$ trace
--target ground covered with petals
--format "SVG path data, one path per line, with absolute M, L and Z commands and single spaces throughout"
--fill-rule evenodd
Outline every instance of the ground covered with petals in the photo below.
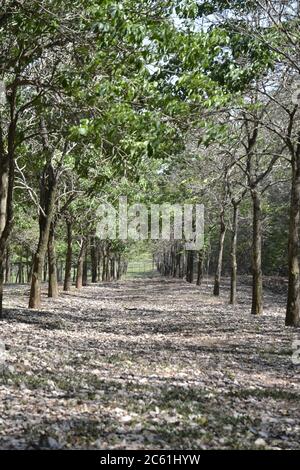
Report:
M 0 339 L 5 345 L 0 373 L 0 449 L 72 448 L 78 449 L 300 449 L 300 401 L 299 366 L 292 362 L 292 342 L 300 339 L 300 331 L 284 327 L 285 297 L 268 290 L 265 299 L 265 314 L 258 318 L 250 315 L 250 287 L 245 285 L 240 288 L 239 304 L 235 307 L 229 306 L 226 285 L 220 298 L 212 297 L 210 282 L 200 288 L 179 280 L 171 280 L 154 277 L 90 286 L 63 294 L 55 301 L 44 297 L 42 311 L 26 310 L 28 287 L 7 287 L 5 318 L 0 323 Z

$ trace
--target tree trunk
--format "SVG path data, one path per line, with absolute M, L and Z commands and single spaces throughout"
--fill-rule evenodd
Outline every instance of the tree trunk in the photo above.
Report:
M 39 308 L 41 304 L 41 285 L 45 260 L 45 256 L 47 251 L 50 229 L 53 217 L 54 211 L 56 188 L 56 181 L 53 168 L 51 164 L 48 164 L 45 169 L 42 176 L 40 193 L 41 199 L 41 206 L 44 210 L 44 214 L 41 210 L 39 220 L 40 232 L 38 246 L 37 250 L 35 254 L 32 272 L 32 277 L 29 304 L 29 308 Z
M 110 259 L 108 255 L 106 258 L 106 271 L 105 269 L 106 274 L 106 278 L 105 280 L 109 282 L 110 282 L 110 269 L 109 271 Z
M 286 326 L 292 326 L 297 327 L 300 323 L 300 293 L 299 270 L 299 234 L 300 212 L 300 146 L 299 146 L 295 155 L 292 159 L 292 184 L 291 193 L 290 216 L 289 234 L 288 253 L 289 278 L 288 281 L 288 292 L 286 316 L 285 322 Z
M 181 253 L 182 252 L 178 251 L 176 253 L 176 264 L 175 268 L 174 277 L 180 277 L 180 273 L 181 259 Z M 177 250 L 180 250 L 180 248 L 177 248 Z
M 4 144 L 4 137 L 2 132 L 2 128 L 0 125 L 0 319 L 2 316 L 3 289 L 4 277 L 4 263 L 6 251 L 13 224 L 13 213 L 14 209 L 13 204 L 14 185 L 15 175 L 15 142 L 18 116 L 16 115 L 15 110 L 17 95 L 16 85 L 13 85 L 10 96 L 10 122 L 8 128 L 7 141 L 7 145 Z
M 110 261 L 110 277 L 113 281 L 114 279 L 114 257 L 112 257 Z
M 203 250 L 200 250 L 198 254 L 198 258 L 197 275 L 197 283 L 195 283 L 199 286 L 201 286 L 203 278 L 203 267 L 204 255 Z
M 176 245 L 172 245 L 171 250 L 171 274 L 174 278 L 176 275 Z
M 194 277 L 194 252 L 192 251 L 188 251 L 187 258 L 187 273 L 186 278 L 187 282 L 192 283 L 193 283 Z
M 62 282 L 62 281 L 64 277 L 64 262 L 61 258 L 59 265 L 58 282 Z
M 3 296 L 4 278 L 4 270 L 3 266 L 4 262 L 3 260 L 0 260 L 0 319 L 4 318 L 3 317 Z
M 11 273 L 10 254 L 10 251 L 8 246 L 6 251 L 5 266 L 5 282 L 7 285 L 10 281 Z
M 83 271 L 82 284 L 83 286 L 87 286 L 88 282 L 88 270 L 87 255 L 88 247 L 86 247 L 84 259 L 83 266 Z
M 97 242 L 96 238 L 93 238 L 91 241 L 91 265 L 92 279 L 92 283 L 97 283 L 98 277 L 98 257 Z
M 1 144 L 0 166 L 0 319 L 2 316 L 3 292 L 4 276 L 4 266 L 7 247 L 9 234 L 10 234 L 9 224 L 7 219 L 8 215 L 9 193 L 9 186 L 10 182 L 9 175 L 9 160 L 7 155 L 4 155 L 4 151 Z M 2 135 L 0 135 L 1 140 L 0 145 L 2 142 Z M 12 209 L 12 200 L 11 202 L 11 211 Z
M 67 230 L 67 249 L 65 265 L 65 270 L 64 287 L 64 291 L 70 291 L 71 289 L 72 282 L 71 278 L 72 264 L 72 254 L 73 250 L 72 249 L 72 223 L 69 221 L 66 222 Z
M 46 284 L 48 277 L 48 262 L 46 258 L 45 260 L 43 270 L 43 282 L 45 282 Z
M 4 279 L 4 267 L 6 252 L 13 222 L 13 199 L 14 177 L 14 171 L 15 167 L 14 162 L 14 156 L 12 148 L 9 150 L 9 154 L 5 154 L 3 146 L 2 134 L 0 134 L 0 318 L 2 318 L 3 289 Z M 10 141 L 7 145 L 11 146 Z
M 226 231 L 225 218 L 224 210 L 223 209 L 220 215 L 220 233 L 219 240 L 218 253 L 217 266 L 215 276 L 214 288 L 213 293 L 214 296 L 219 296 L 220 294 L 220 285 L 222 272 L 223 256 L 224 244 Z
M 55 233 L 54 224 L 52 223 L 50 227 L 49 237 L 48 244 L 48 267 L 49 271 L 48 288 L 48 298 L 58 298 L 59 294 L 58 284 L 57 261 L 55 246 Z
M 105 281 L 106 279 L 106 257 L 104 249 L 103 250 L 102 267 L 102 281 Z
M 19 283 L 22 284 L 24 283 L 24 268 L 22 260 L 19 264 Z
M 251 314 L 258 315 L 263 313 L 263 287 L 262 272 L 261 261 L 262 239 L 262 231 L 261 208 L 261 204 L 260 197 L 258 192 L 255 188 L 251 193 L 253 205 L 253 234 L 252 257 L 252 274 L 253 278 L 252 291 L 252 305 Z
M 81 289 L 83 285 L 84 264 L 86 252 L 87 244 L 86 238 L 82 238 L 81 243 L 80 251 L 77 264 L 76 289 Z
M 121 257 L 121 256 L 119 253 L 118 257 L 117 266 L 117 280 L 120 280 L 121 278 L 122 271 L 121 260 L 122 262 Z
M 30 284 L 32 280 L 32 272 L 34 260 L 34 256 L 32 254 L 31 257 L 31 262 L 28 270 L 27 271 L 27 283 Z
M 236 304 L 237 284 L 237 242 L 238 220 L 238 205 L 233 202 L 233 217 L 232 226 L 231 249 L 231 274 L 230 297 L 230 304 L 234 305 Z
M 179 268 L 179 278 L 182 279 L 184 278 L 185 268 L 185 253 L 181 247 L 180 261 Z

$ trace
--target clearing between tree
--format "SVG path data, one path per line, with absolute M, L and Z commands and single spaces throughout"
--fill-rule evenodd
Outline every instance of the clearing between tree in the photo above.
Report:
M 284 320 L 284 297 L 266 292 L 265 316 L 257 317 L 249 314 L 250 287 L 241 286 L 239 306 L 228 306 L 226 288 L 220 298 L 211 298 L 211 285 L 205 284 L 200 289 L 183 281 L 155 277 L 146 279 L 134 279 L 86 287 L 82 290 L 65 293 L 56 302 L 45 297 L 45 307 L 40 311 L 26 310 L 26 287 L 8 287 L 5 319 L 0 324 L 0 336 L 7 346 L 6 359 L 0 379 L 0 449 L 44 448 L 155 449 L 267 448 L 294 449 L 299 447 L 300 412 L 299 366 L 292 363 L 292 341 L 297 339 L 295 331 L 281 326 Z

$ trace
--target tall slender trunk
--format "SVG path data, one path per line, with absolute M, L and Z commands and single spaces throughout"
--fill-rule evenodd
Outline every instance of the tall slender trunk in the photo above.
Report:
M 185 253 L 182 248 L 181 250 L 182 250 L 180 257 L 179 274 L 179 278 L 182 279 L 184 278 L 185 268 Z
M 8 241 L 8 239 L 10 232 L 9 226 L 7 218 L 8 214 L 9 194 L 9 186 L 10 182 L 9 173 L 9 161 L 8 156 L 4 154 L 4 150 L 1 144 L 0 167 L 0 318 L 2 317 L 3 299 L 4 270 L 4 266 Z M 2 134 L 1 137 L 1 143 L 2 141 Z
M 2 235 L 3 232 L 5 228 L 6 223 L 7 207 L 8 187 L 9 183 L 9 173 L 8 160 L 7 156 L 1 158 L 0 163 L 0 234 Z
M 43 282 L 45 282 L 46 284 L 48 277 L 48 261 L 46 258 L 44 262 L 43 273 Z
M 21 260 L 19 264 L 19 283 L 22 284 L 24 283 L 24 268 L 22 260 Z
M 203 278 L 203 270 L 204 254 L 203 249 L 200 249 L 198 255 L 197 272 L 197 280 L 196 284 L 199 286 L 201 286 Z
M 114 255 L 111 259 L 110 264 L 111 262 L 110 269 L 110 275 L 112 280 L 116 279 L 115 278 L 115 260 Z
M 117 263 L 117 280 L 121 279 L 122 269 L 121 263 L 122 259 L 121 261 L 121 256 L 119 253 Z
M 83 271 L 82 284 L 83 286 L 87 286 L 88 282 L 88 263 L 87 258 L 88 246 L 86 246 L 85 254 L 84 258 L 83 267 Z
M 2 263 L 0 259 L 0 320 L 3 316 L 3 296 L 4 278 L 4 270 L 3 261 L 2 259 Z
M 118 262 L 117 263 L 117 259 L 115 256 L 114 261 L 114 280 L 117 280 L 117 270 L 118 272 L 117 268 Z
M 110 259 L 108 255 L 106 258 L 106 271 L 105 269 L 106 274 L 106 278 L 105 280 L 109 282 L 110 280 L 110 271 L 109 269 Z
M 77 265 L 76 288 L 78 289 L 82 288 L 83 284 L 83 278 L 84 264 L 86 252 L 87 244 L 87 242 L 85 238 L 83 238 L 82 237 L 80 250 Z
M 48 297 L 53 298 L 58 298 L 59 294 L 58 282 L 57 261 L 55 245 L 55 230 L 53 222 L 50 227 L 49 237 L 48 244 L 48 267 L 49 271 L 48 288 Z
M 7 284 L 10 282 L 11 272 L 10 253 L 10 251 L 9 247 L 7 247 L 5 261 L 5 283 Z
M 253 279 L 252 284 L 252 305 L 251 314 L 258 315 L 263 313 L 263 288 L 262 269 L 261 262 L 262 240 L 262 226 L 261 207 L 261 203 L 260 196 L 257 189 L 253 189 L 251 193 L 253 205 L 253 233 L 252 256 L 252 275 Z
M 101 265 L 100 252 L 99 250 L 98 256 L 97 271 L 97 280 L 100 281 L 101 279 Z
M 187 273 L 186 278 L 187 282 L 192 283 L 193 283 L 194 277 L 194 251 L 188 251 L 187 258 Z
M 105 281 L 106 279 L 106 256 L 104 248 L 103 250 L 102 267 L 102 281 Z
M 5 255 L 9 240 L 13 224 L 13 214 L 14 210 L 13 201 L 14 190 L 15 170 L 15 142 L 17 126 L 17 118 L 15 111 L 17 95 L 17 87 L 15 83 L 11 90 L 9 106 L 10 110 L 10 122 L 8 127 L 7 140 L 7 151 L 4 142 L 4 138 L 1 124 L 0 127 L 0 318 L 2 317 L 3 297 L 4 267 Z
M 32 279 L 32 272 L 34 260 L 34 255 L 31 255 L 31 262 L 28 269 L 27 270 L 27 283 L 30 284 Z
M 220 233 L 219 238 L 218 253 L 217 266 L 215 276 L 214 288 L 213 293 L 214 296 L 219 296 L 220 294 L 220 286 L 222 271 L 223 257 L 224 245 L 226 230 L 224 208 L 221 212 L 220 217 Z
M 292 159 L 292 183 L 291 192 L 290 215 L 289 235 L 288 252 L 289 280 L 288 278 L 288 292 L 286 316 L 285 322 L 286 326 L 299 326 L 300 322 L 300 291 L 299 268 L 299 241 L 300 205 L 300 146 L 299 144 L 297 150 Z
M 180 247 L 177 247 L 176 258 L 176 264 L 175 268 L 174 277 L 180 277 L 180 272 L 181 258 L 181 254 Z
M 58 282 L 62 282 L 62 281 L 64 277 L 64 262 L 61 258 L 59 263 L 58 267 L 59 265 L 58 278 Z
M 29 308 L 39 308 L 41 304 L 41 286 L 43 275 L 43 271 L 48 244 L 50 229 L 53 218 L 54 212 L 56 188 L 56 180 L 53 168 L 51 164 L 48 164 L 45 169 L 42 176 L 40 193 L 41 199 L 41 206 L 44 210 L 44 214 L 41 210 L 39 221 L 40 232 L 38 246 L 34 259 L 32 273 L 32 277 L 29 304 Z
M 92 283 L 96 283 L 98 279 L 98 257 L 97 242 L 96 238 L 93 238 L 91 241 L 91 245 L 90 249 L 91 253 L 91 269 L 92 279 Z
M 238 204 L 233 202 L 233 216 L 232 225 L 231 248 L 231 272 L 230 295 L 230 304 L 235 305 L 237 298 L 237 243 L 238 221 Z
M 163 260 L 163 275 L 166 276 L 168 275 L 168 254 L 166 250 L 167 249 L 164 249 Z
M 176 275 L 176 246 L 174 243 L 171 247 L 171 274 L 174 278 Z
M 72 255 L 73 251 L 72 246 L 72 222 L 68 220 L 66 221 L 67 231 L 67 248 L 65 266 L 64 290 L 65 291 L 70 291 L 71 289 L 72 282 L 71 278 L 72 264 Z
M 28 247 L 26 250 L 26 283 L 28 283 L 30 267 L 30 260 L 29 262 L 30 257 L 30 253 Z

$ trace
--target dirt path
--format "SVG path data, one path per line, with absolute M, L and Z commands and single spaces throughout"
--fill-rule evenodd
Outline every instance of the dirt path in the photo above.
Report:
M 292 341 L 300 338 L 300 332 L 284 328 L 284 298 L 271 293 L 266 296 L 265 316 L 256 319 L 249 314 L 250 289 L 243 286 L 238 307 L 228 307 L 226 291 L 219 300 L 210 296 L 211 286 L 205 285 L 201 290 L 184 282 L 154 278 L 122 281 L 114 284 L 103 284 L 64 294 L 55 302 L 45 298 L 43 312 L 26 311 L 26 288 L 8 288 L 6 295 L 7 316 L 0 326 L 0 339 L 7 345 L 6 358 L 0 378 L 0 448 L 87 448 L 156 449 L 257 448 L 299 448 L 300 422 L 299 400 L 300 396 L 299 376 L 300 368 L 291 362 Z

